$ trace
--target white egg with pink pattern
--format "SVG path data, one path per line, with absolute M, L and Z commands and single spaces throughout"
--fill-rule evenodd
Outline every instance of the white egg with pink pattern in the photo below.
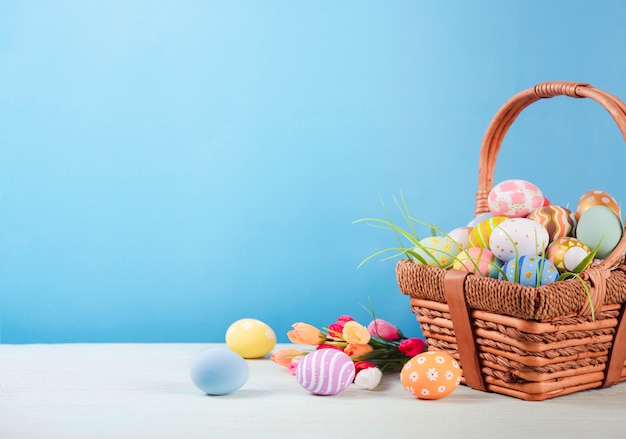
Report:
M 524 180 L 514 179 L 509 179 L 501 182 L 494 186 L 490 192 L 487 199 L 489 211 L 495 216 L 518 217 L 526 217 L 530 212 L 543 206 L 545 202 L 545 198 L 539 188 L 534 184 Z

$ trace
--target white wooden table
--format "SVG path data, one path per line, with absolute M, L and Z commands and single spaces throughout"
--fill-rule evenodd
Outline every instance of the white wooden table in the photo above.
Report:
M 249 360 L 250 374 L 248 382 L 237 392 L 224 396 L 206 396 L 193 385 L 189 377 L 189 367 L 196 354 L 217 344 L 99 344 L 0 345 L 0 439 L 37 439 L 41 438 L 78 439 L 116 438 L 148 439 L 285 437 L 296 438 L 430 438 L 569 438 L 626 438 L 626 383 L 603 390 L 591 390 L 542 402 L 528 402 L 495 394 L 484 393 L 461 386 L 452 395 L 437 401 L 422 401 L 411 396 L 401 387 L 398 375 L 387 375 L 377 390 L 369 391 L 353 386 L 339 395 L 323 397 L 310 395 L 281 367 L 267 359 Z

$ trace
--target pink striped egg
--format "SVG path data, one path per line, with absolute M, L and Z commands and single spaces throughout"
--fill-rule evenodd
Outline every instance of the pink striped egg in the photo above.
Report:
M 327 348 L 317 350 L 310 353 L 300 360 L 296 368 L 296 379 L 301 386 L 308 391 L 316 395 L 334 395 L 346 390 L 353 381 L 355 376 L 355 367 L 351 358 L 345 353 L 339 350 Z

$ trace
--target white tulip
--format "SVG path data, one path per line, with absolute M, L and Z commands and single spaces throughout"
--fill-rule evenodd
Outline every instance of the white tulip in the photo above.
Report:
M 360 387 L 370 390 L 376 389 L 382 378 L 382 372 L 379 368 L 375 367 L 371 367 L 366 369 L 361 370 L 355 377 L 354 383 Z

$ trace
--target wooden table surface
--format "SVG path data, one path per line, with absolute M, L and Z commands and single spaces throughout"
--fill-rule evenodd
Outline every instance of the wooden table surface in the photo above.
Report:
M 239 391 L 226 396 L 206 396 L 195 387 L 189 377 L 190 364 L 198 353 L 218 344 L 86 344 L 14 345 L 0 344 L 0 439 L 37 439 L 41 438 L 78 439 L 118 438 L 149 439 L 286 437 L 331 439 L 340 437 L 361 438 L 520 438 L 533 439 L 556 438 L 626 438 L 626 383 L 602 390 L 590 390 L 541 402 L 528 402 L 500 395 L 481 392 L 462 386 L 449 396 L 437 401 L 416 400 L 401 387 L 398 375 L 385 376 L 378 389 L 370 391 L 353 386 L 339 395 L 322 397 L 309 394 L 281 367 L 267 359 L 249 360 L 250 374 L 248 381 Z

